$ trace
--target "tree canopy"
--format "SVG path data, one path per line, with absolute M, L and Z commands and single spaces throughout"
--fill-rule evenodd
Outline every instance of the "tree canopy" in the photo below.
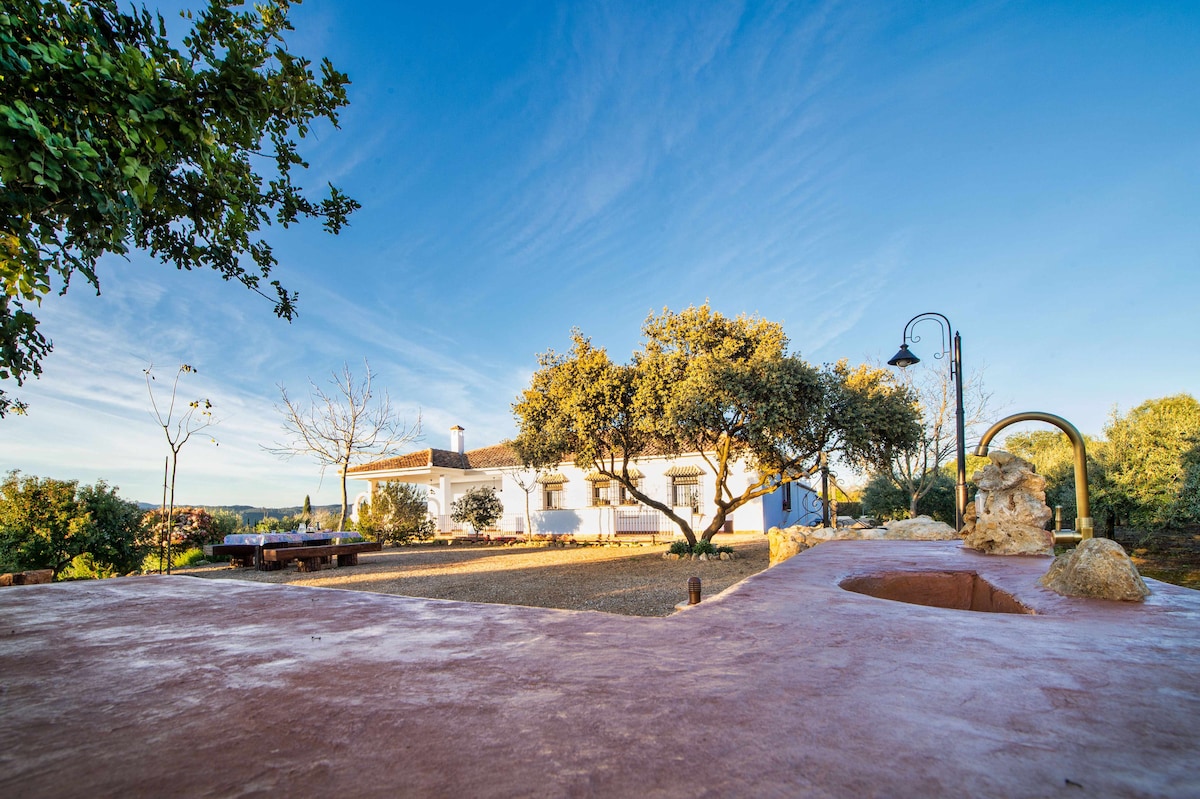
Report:
M 24 476 L 13 470 L 0 484 L 0 566 L 22 569 L 52 569 L 57 577 L 76 557 L 90 553 L 96 564 L 118 573 L 126 573 L 137 568 L 151 545 L 144 533 L 141 512 L 136 503 L 122 499 L 102 481 L 92 486 L 79 486 L 78 482 Z
M 339 108 L 347 103 L 348 78 L 323 59 L 317 76 L 310 61 L 287 51 L 289 0 L 266 0 L 249 11 L 235 11 L 241 0 L 210 0 L 176 48 L 161 17 L 143 8 L 120 11 L 116 0 L 10 0 L 0 11 L 0 279 L 0 378 L 21 383 L 42 371 L 41 360 L 52 349 L 31 309 L 53 290 L 64 293 L 77 273 L 99 293 L 98 261 L 106 254 L 124 255 L 135 248 L 181 270 L 212 269 L 273 301 L 275 314 L 290 321 L 295 314 L 296 295 L 270 276 L 277 261 L 259 231 L 274 223 L 286 227 L 304 218 L 316 218 L 335 235 L 359 204 L 331 185 L 323 198 L 310 198 L 294 180 L 294 170 L 308 168 L 296 145 L 320 119 L 337 126 Z M 0 413 L 24 410 L 24 404 L 0 391 Z
M 571 351 L 563 355 L 550 351 L 538 357 L 540 367 L 514 407 L 519 432 L 513 446 L 528 465 L 546 465 L 573 455 L 576 464 L 620 482 L 637 501 L 664 512 L 693 544 L 697 541 L 689 519 L 677 514 L 670 504 L 646 495 L 630 475 L 631 462 L 646 455 L 700 453 L 715 478 L 711 519 L 700 538 L 709 541 L 735 509 L 807 474 L 821 451 L 856 464 L 882 468 L 896 447 L 912 445 L 919 432 L 911 397 L 888 372 L 863 365 L 852 368 L 844 361 L 818 368 L 787 352 L 788 341 L 780 324 L 750 316 L 726 317 L 706 305 L 649 315 L 643 327 L 644 344 L 628 364 L 617 364 L 576 330 Z M 751 464 L 757 477 L 737 495 L 730 488 L 731 469 L 738 460 Z
M 1145 527 L 1156 528 L 1200 520 L 1200 403 L 1187 393 L 1146 401 L 1121 418 L 1115 413 L 1105 430 L 1107 441 L 1104 454 L 1105 474 L 1111 493 L 1118 497 L 1120 509 L 1128 512 L 1132 523 Z

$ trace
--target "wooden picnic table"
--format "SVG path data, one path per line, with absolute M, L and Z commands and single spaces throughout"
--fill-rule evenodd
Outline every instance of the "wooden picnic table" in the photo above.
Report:
M 259 570 L 276 570 L 292 560 L 298 561 L 301 570 L 308 571 L 318 569 L 327 564 L 336 556 L 338 566 L 356 565 L 358 552 L 381 551 L 381 542 L 332 543 L 333 539 L 341 537 L 334 533 L 327 533 L 324 537 L 306 536 L 301 540 L 276 540 L 279 536 L 267 534 L 261 536 L 249 535 L 226 536 L 227 543 L 204 546 L 205 553 L 212 556 L 229 556 L 235 565 L 246 567 L 252 566 Z

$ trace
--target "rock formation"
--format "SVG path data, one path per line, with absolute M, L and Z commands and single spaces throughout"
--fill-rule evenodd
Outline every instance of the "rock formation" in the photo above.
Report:
M 831 540 L 953 540 L 959 536 L 950 525 L 935 521 L 926 515 L 917 518 L 889 523 L 887 527 L 854 526 L 833 528 L 795 526 L 783 529 L 773 527 L 768 531 L 769 547 L 769 565 L 773 566 L 815 545 Z
M 1047 572 L 1039 581 L 1042 585 L 1064 596 L 1130 601 L 1142 601 L 1150 592 L 1132 561 L 1119 544 L 1111 539 L 1085 539 L 1074 549 L 1056 558 Z
M 951 525 L 933 519 L 926 515 L 921 515 L 914 518 L 892 521 L 887 523 L 885 538 L 891 540 L 953 540 L 960 537 Z
M 1045 479 L 1036 473 L 1031 464 L 1006 452 L 997 450 L 990 454 L 991 463 L 972 477 L 978 488 L 974 503 L 974 512 L 966 515 L 963 532 L 965 546 L 991 554 L 1022 555 L 1052 555 L 1054 537 L 1045 527 L 1051 516 L 1051 511 L 1045 502 Z

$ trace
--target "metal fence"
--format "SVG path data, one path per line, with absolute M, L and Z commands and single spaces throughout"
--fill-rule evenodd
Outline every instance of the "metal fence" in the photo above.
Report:
M 613 527 L 614 531 L 617 535 L 626 534 L 670 534 L 673 528 L 671 522 L 666 515 L 656 510 L 614 510 Z

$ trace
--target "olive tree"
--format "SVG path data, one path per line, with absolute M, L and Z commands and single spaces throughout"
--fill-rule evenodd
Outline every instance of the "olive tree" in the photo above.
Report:
M 273 223 L 286 227 L 302 219 L 317 219 L 330 233 L 338 233 L 358 204 L 331 185 L 324 197 L 309 197 L 295 181 L 295 173 L 308 167 L 296 145 L 321 121 L 337 126 L 339 108 L 346 104 L 348 78 L 323 59 L 317 76 L 310 61 L 287 50 L 289 0 L 265 0 L 243 11 L 236 0 L 210 0 L 180 35 L 169 35 L 163 18 L 143 8 L 120 9 L 117 0 L 7 0 L 0 8 L 0 274 L 0 379 L 21 383 L 42 373 L 41 361 L 52 349 L 32 311 L 52 290 L 63 294 L 77 275 L 99 293 L 101 257 L 140 250 L 180 270 L 211 269 L 272 301 L 276 315 L 289 320 L 295 315 L 296 295 L 271 276 L 277 260 L 259 231 Z M 0 412 L 24 412 L 24 404 L 0 391 Z
M 652 454 L 700 453 L 713 477 L 712 515 L 699 540 L 711 540 L 734 510 L 786 483 L 805 478 L 823 451 L 857 465 L 883 467 L 897 447 L 911 446 L 920 432 L 910 395 L 887 371 L 862 365 L 852 368 L 844 361 L 819 368 L 788 352 L 788 341 L 780 324 L 754 317 L 727 318 L 706 305 L 648 316 L 643 328 L 644 343 L 628 364 L 616 364 L 577 330 L 569 354 L 543 353 L 530 385 L 513 406 L 518 426 L 517 450 L 527 462 L 554 462 L 573 454 L 576 465 L 618 481 L 637 501 L 665 513 L 693 546 L 698 539 L 689 519 L 676 513 L 672 505 L 643 492 L 630 472 L 633 460 Z M 732 467 L 741 460 L 753 467 L 755 477 L 736 494 L 729 485 Z

